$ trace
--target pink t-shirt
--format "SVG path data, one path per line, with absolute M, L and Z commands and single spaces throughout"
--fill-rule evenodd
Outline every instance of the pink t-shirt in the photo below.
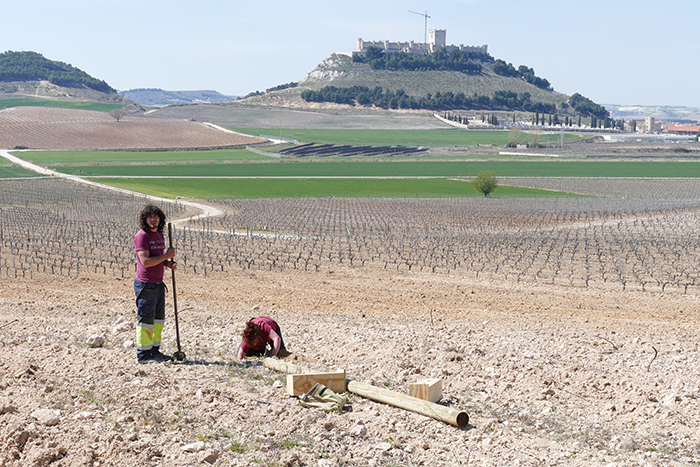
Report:
M 253 350 L 262 350 L 268 342 L 273 341 L 269 337 L 270 331 L 274 331 L 279 334 L 279 325 L 270 317 L 266 316 L 262 316 L 249 320 L 261 327 L 265 335 L 265 343 L 263 347 Z M 244 356 L 248 350 L 252 348 L 244 340 L 241 345 Z
M 136 251 L 148 251 L 150 258 L 163 255 L 165 251 L 165 244 L 163 235 L 159 232 L 146 231 L 142 229 L 134 236 L 134 246 Z M 162 282 L 164 274 L 164 266 L 163 262 L 155 266 L 147 268 L 143 266 L 137 254 L 137 264 L 136 279 L 141 282 L 154 283 L 158 283 Z

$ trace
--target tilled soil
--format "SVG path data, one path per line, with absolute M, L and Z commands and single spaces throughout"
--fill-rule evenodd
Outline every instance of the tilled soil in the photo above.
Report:
M 70 278 L 50 276 L 27 279 L 0 276 L 0 466 L 127 466 L 232 465 L 307 466 L 366 465 L 526 466 L 545 465 L 688 465 L 700 462 L 699 431 L 698 296 L 605 291 L 547 285 L 474 280 L 460 277 L 363 269 L 338 268 L 328 273 L 278 271 L 209 276 L 178 274 L 177 289 L 182 347 L 188 359 L 182 363 L 137 365 L 133 348 L 135 312 L 131 280 L 104 276 Z M 294 358 L 320 370 L 344 368 L 351 379 L 407 393 L 409 383 L 424 378 L 442 379 L 444 405 L 469 413 L 470 423 L 465 429 L 350 394 L 343 414 L 304 408 L 286 394 L 285 376 L 263 367 L 260 360 L 234 361 L 240 332 L 247 318 L 269 314 L 280 323 L 285 341 Z M 176 351 L 172 309 L 168 310 L 163 351 Z M 94 335 L 106 339 L 102 347 L 90 347 Z
M 164 148 L 191 148 L 241 146 L 263 142 L 264 139 L 227 131 L 190 119 L 164 119 L 158 120 L 133 116 L 125 116 L 118 121 L 105 112 L 70 109 L 35 107 L 15 107 L 0 110 L 0 148 L 56 149 L 141 149 Z

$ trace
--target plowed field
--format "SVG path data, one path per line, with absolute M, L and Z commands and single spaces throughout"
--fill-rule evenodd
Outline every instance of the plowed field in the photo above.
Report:
M 0 147 L 10 149 L 20 146 L 32 149 L 121 149 L 178 148 L 233 146 L 251 144 L 263 141 L 262 139 L 218 129 L 204 123 L 187 119 L 153 119 L 131 116 L 125 116 L 118 121 L 107 113 L 72 109 L 29 107 L 16 107 L 0 110 Z

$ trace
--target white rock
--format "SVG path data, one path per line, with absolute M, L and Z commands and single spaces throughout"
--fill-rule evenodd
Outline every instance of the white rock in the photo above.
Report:
M 74 415 L 73 418 L 75 420 L 83 420 L 90 419 L 94 417 L 94 413 L 86 411 L 82 411 Z
M 350 430 L 350 435 L 357 437 L 361 437 L 360 438 L 365 436 L 367 432 L 367 428 L 363 425 L 359 425 L 354 427 Z
M 283 387 L 283 383 L 279 380 L 275 380 L 272 385 L 273 388 L 279 388 Z
M 59 410 L 45 409 L 39 409 L 33 412 L 32 412 L 31 416 L 38 420 L 42 424 L 48 426 L 54 426 L 59 424 L 60 420 L 60 416 L 61 412 Z
M 122 345 L 124 349 L 130 349 L 134 347 L 134 342 L 131 340 L 126 340 Z
M 124 323 L 119 323 L 118 325 L 114 326 L 113 331 L 114 334 L 119 334 L 117 333 L 129 331 L 133 329 L 133 327 L 132 323 L 126 322 L 122 322 Z
M 104 345 L 105 339 L 101 336 L 98 334 L 94 334 L 90 336 L 89 336 L 86 342 L 88 346 L 95 348 L 101 347 Z
M 682 401 L 682 397 L 678 394 L 675 392 L 670 392 L 665 396 L 663 400 L 663 404 L 668 405 L 673 405 L 677 402 L 678 402 Z
M 391 444 L 387 442 L 380 442 L 382 443 L 377 443 L 376 446 L 377 449 L 385 452 L 390 450 L 392 448 L 392 444 Z
M 182 450 L 185 452 L 194 453 L 204 451 L 205 447 L 205 443 L 201 441 L 193 443 L 182 446 Z

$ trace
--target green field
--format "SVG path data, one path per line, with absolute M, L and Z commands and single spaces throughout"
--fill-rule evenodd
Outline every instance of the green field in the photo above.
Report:
M 348 197 L 463 197 L 484 196 L 475 191 L 470 182 L 442 178 L 432 179 L 391 179 L 387 180 L 361 179 L 223 179 L 200 180 L 172 178 L 174 179 L 99 179 L 95 181 L 131 190 L 168 198 L 180 196 L 195 199 L 220 198 L 261 198 Z M 566 193 L 515 187 L 499 186 L 492 192 L 491 197 L 564 197 L 579 196 Z
M 533 177 L 700 177 L 700 161 L 620 161 L 543 159 L 512 161 L 340 161 L 336 158 L 322 162 L 286 162 L 278 161 L 267 163 L 130 165 L 87 166 L 83 165 L 57 167 L 59 171 L 70 174 L 91 176 L 210 177 L 472 177 L 485 170 L 495 171 L 498 176 Z
M 568 159 L 511 156 L 455 157 L 447 159 L 425 156 L 418 158 L 355 158 L 279 159 L 258 155 L 245 150 L 223 150 L 219 151 L 127 152 L 115 151 L 38 151 L 17 153 L 21 157 L 43 166 L 57 169 L 64 173 L 96 178 L 100 182 L 166 197 L 183 196 L 196 199 L 223 197 L 353 197 L 417 197 L 475 196 L 474 189 L 468 181 L 482 171 L 494 171 L 498 177 L 624 177 L 653 178 L 657 177 L 700 178 L 700 161 Z M 357 135 L 377 135 L 386 133 L 383 144 L 397 145 L 396 138 L 413 134 L 418 139 L 442 135 L 441 145 L 453 135 L 471 132 L 455 130 L 392 132 L 361 130 Z M 572 196 L 569 194 L 499 186 L 492 196 Z M 8 166 L 6 171 L 0 171 L 0 177 L 29 176 L 30 172 Z M 309 134 L 331 135 L 335 132 L 309 130 Z M 338 135 L 353 135 L 353 130 L 341 130 Z M 479 132 L 491 136 L 498 132 Z
M 41 175 L 35 172 L 24 169 L 20 167 L 15 167 L 7 165 L 8 166 L 0 166 L 0 179 L 13 178 L 35 177 L 39 177 L 43 175 Z M 1 161 L 5 159 L 0 158 Z
M 256 136 L 264 135 L 268 136 L 294 139 L 305 142 L 337 144 L 387 146 L 402 145 L 406 146 L 445 147 L 487 145 L 492 144 L 503 147 L 510 141 L 510 132 L 502 130 L 467 130 L 455 128 L 428 130 L 382 130 L 320 129 L 286 129 L 252 128 L 230 128 L 235 131 Z M 540 142 L 557 141 L 558 134 L 540 136 Z M 565 134 L 565 140 L 572 140 L 581 139 L 578 135 Z
M 159 151 L 139 152 L 117 151 L 28 151 L 16 154 L 19 157 L 43 166 L 66 165 L 71 166 L 87 166 L 91 167 L 95 164 L 125 165 L 136 164 L 169 164 L 190 162 L 194 163 L 225 162 L 271 160 L 277 160 L 266 156 L 259 155 L 243 149 L 233 150 L 201 151 Z
M 89 110 L 107 112 L 125 107 L 123 104 L 116 104 L 93 102 L 62 101 L 49 99 L 35 98 L 9 98 L 7 99 L 0 99 L 0 109 L 15 107 L 29 106 L 44 107 L 54 107 L 74 109 Z

